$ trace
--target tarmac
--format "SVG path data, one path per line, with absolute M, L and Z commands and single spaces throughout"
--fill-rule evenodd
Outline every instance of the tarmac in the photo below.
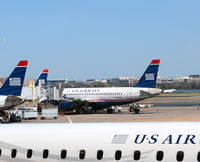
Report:
M 50 119 L 52 118 L 42 120 L 40 117 L 38 119 L 34 120 L 24 120 L 20 123 L 77 123 L 104 122 L 200 122 L 200 110 L 196 108 L 200 103 L 200 96 L 181 96 L 183 97 L 177 96 L 179 97 L 158 97 L 142 101 L 141 104 L 144 103 L 152 104 L 153 106 L 148 109 L 144 108 L 140 108 L 140 114 L 138 114 L 132 113 L 128 111 L 129 107 L 122 107 L 122 112 L 116 112 L 112 114 L 108 114 L 105 112 L 99 112 L 91 114 L 81 114 L 69 113 L 64 115 L 60 113 L 57 119 Z

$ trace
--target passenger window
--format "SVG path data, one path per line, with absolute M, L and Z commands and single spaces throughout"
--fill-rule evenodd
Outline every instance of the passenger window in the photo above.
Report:
M 79 159 L 84 159 L 85 157 L 85 150 L 80 150 L 79 157 Z
M 29 149 L 27 151 L 27 158 L 31 158 L 32 156 L 32 151 L 33 150 Z
M 103 157 L 103 151 L 102 150 L 98 150 L 97 155 L 97 160 L 101 160 Z
M 178 151 L 177 154 L 176 158 L 178 162 L 179 161 L 183 161 L 184 157 L 184 152 L 182 151 Z
M 46 149 L 44 149 L 43 152 L 43 157 L 44 159 L 48 158 L 49 151 Z
M 197 157 L 197 161 L 200 161 L 200 152 L 198 152 Z
M 2 150 L 0 148 L 0 155 L 1 157 Z
M 139 160 L 141 155 L 141 152 L 139 151 L 135 151 L 134 154 L 134 160 Z
M 164 155 L 163 151 L 158 151 L 156 157 L 156 158 L 158 161 L 162 161 L 164 156 Z
M 13 158 L 15 158 L 17 153 L 17 150 L 16 149 L 12 149 L 11 156 Z
M 121 158 L 122 152 L 119 150 L 118 149 L 115 153 L 115 160 L 120 160 Z
M 65 150 L 61 150 L 61 159 L 65 159 L 67 155 L 67 151 Z

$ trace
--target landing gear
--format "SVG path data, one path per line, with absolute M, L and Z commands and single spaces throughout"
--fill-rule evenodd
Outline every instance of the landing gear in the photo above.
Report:
M 83 113 L 88 114 L 94 113 L 93 112 L 93 111 L 92 107 L 78 107 L 80 108 L 76 108 L 75 112 L 78 114 L 82 113 L 85 114 Z
M 108 114 L 113 113 L 113 109 L 112 108 L 108 108 L 106 111 Z

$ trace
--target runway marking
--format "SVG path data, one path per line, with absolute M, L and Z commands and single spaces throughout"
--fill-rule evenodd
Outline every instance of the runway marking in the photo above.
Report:
M 72 122 L 69 116 L 67 116 L 70 124 L 72 124 Z

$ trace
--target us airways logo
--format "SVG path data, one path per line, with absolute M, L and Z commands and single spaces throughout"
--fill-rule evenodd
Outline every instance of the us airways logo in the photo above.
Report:
M 117 134 L 115 135 L 114 135 L 112 140 L 111 143 L 112 144 L 125 144 L 127 140 L 129 135 L 125 134 Z
M 9 85 L 12 86 L 21 86 L 21 78 L 10 78 L 9 81 Z
M 155 80 L 154 75 L 154 73 L 149 73 L 145 74 L 145 80 Z
M 158 144 L 156 143 L 161 144 L 198 144 L 196 143 L 200 144 L 200 138 L 197 138 L 196 135 L 192 134 L 184 135 L 181 134 L 177 135 L 173 135 L 171 134 L 165 137 L 160 137 L 159 134 L 148 135 L 146 134 L 137 134 L 134 140 L 135 145 L 136 144 Z

